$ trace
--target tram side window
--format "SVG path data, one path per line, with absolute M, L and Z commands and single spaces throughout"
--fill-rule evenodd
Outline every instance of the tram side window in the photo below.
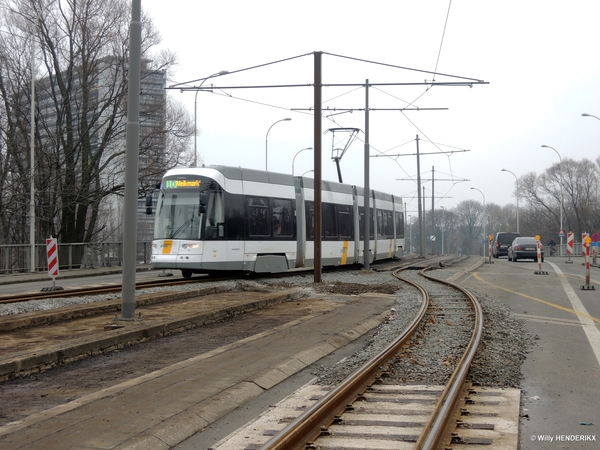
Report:
M 377 218 L 377 235 L 378 239 L 384 238 L 385 237 L 384 230 L 384 211 L 383 211 L 379 209 L 376 210 Z
M 396 231 L 396 237 L 399 238 L 404 238 L 404 226 L 403 213 L 397 212 L 395 213 Z
M 223 239 L 225 236 L 225 219 L 223 193 L 221 192 L 211 192 L 208 196 L 208 200 L 205 213 L 206 217 L 204 238 L 207 240 L 212 240 Z
M 293 228 L 292 205 L 291 200 L 272 199 L 272 205 L 273 237 L 293 237 Z
M 383 212 L 384 222 L 384 227 L 383 231 L 384 233 L 384 237 L 387 239 L 393 239 L 394 234 L 393 213 L 393 212 L 388 210 L 384 210 Z
M 339 237 L 347 240 L 353 238 L 352 227 L 352 217 L 351 210 L 350 206 L 343 205 L 338 205 Z
M 360 239 L 363 240 L 365 235 L 364 228 L 364 207 L 359 207 L 359 223 Z M 370 240 L 374 239 L 374 234 L 375 230 L 374 221 L 373 209 L 371 207 L 370 209 L 371 224 L 370 227 Z
M 322 239 L 327 240 L 350 239 L 353 237 L 352 227 L 353 229 L 353 221 L 351 207 L 346 205 L 338 205 L 330 203 L 322 203 Z M 310 201 L 306 201 L 305 207 L 306 211 L 307 240 L 314 240 L 314 202 Z
M 269 217 L 269 210 L 268 199 L 264 198 L 249 198 L 249 212 L 248 221 L 249 237 L 263 237 L 270 236 Z
M 337 239 L 338 237 L 335 210 L 335 205 L 330 203 L 322 203 L 322 211 L 323 235 L 324 239 Z
M 314 226 L 315 222 L 314 215 L 314 201 L 305 201 L 306 218 L 307 238 L 309 240 L 314 240 Z

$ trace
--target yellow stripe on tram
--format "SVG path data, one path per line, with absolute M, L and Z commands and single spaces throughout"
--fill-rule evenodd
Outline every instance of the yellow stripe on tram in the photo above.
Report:
M 171 240 L 164 240 L 162 251 L 162 254 L 170 254 L 172 247 L 173 241 Z
M 343 244 L 342 256 L 341 260 L 341 264 L 344 265 L 347 263 L 348 247 L 349 243 L 348 241 L 344 241 Z

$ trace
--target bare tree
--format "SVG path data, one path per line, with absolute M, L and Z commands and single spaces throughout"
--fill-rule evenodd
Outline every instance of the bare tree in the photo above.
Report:
M 597 229 L 600 225 L 598 215 L 598 183 L 600 176 L 599 167 L 589 160 L 576 161 L 567 157 L 560 163 L 555 164 L 538 176 L 534 172 L 521 177 L 521 187 L 523 196 L 529 216 L 529 226 L 534 228 L 531 232 L 548 236 L 555 237 L 560 227 L 560 221 L 561 201 L 563 205 L 563 227 L 568 231 L 572 231 L 579 235 L 583 232 Z
M 481 241 L 481 217 L 484 212 L 483 206 L 480 202 L 473 200 L 465 200 L 458 204 L 454 211 L 457 216 L 459 234 L 463 253 L 468 254 L 473 254 L 475 250 L 475 244 Z
M 40 234 L 59 236 L 63 242 L 89 242 L 108 222 L 101 218 L 102 204 L 112 197 L 122 195 L 124 187 L 125 134 L 126 130 L 129 27 L 130 5 L 126 0 L 92 1 L 0 0 L 3 22 L 0 26 L 9 31 L 11 38 L 3 41 L 0 47 L 0 93 L 2 97 L 1 132 L 2 138 L 0 211 L 12 211 L 13 229 L 24 230 L 22 223 L 27 214 L 29 175 L 29 148 L 31 81 L 31 41 L 33 36 L 37 43 L 35 72 L 36 84 L 35 182 L 37 227 Z M 159 179 L 164 171 L 184 161 L 188 141 L 193 132 L 190 118 L 179 104 L 171 104 L 166 97 L 164 82 L 167 72 L 175 63 L 174 55 L 166 51 L 152 57 L 150 50 L 161 40 L 149 17 L 144 15 L 142 43 L 142 89 L 146 86 L 147 92 L 142 92 L 140 123 L 140 197 Z M 23 236 L 15 235 L 16 242 L 26 242 Z

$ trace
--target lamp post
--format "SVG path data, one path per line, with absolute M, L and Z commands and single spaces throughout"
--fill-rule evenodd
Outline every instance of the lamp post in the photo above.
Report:
M 519 225 L 519 192 L 518 179 L 516 175 L 511 171 L 507 169 L 504 168 L 500 170 L 503 171 L 510 173 L 515 177 L 516 183 L 516 199 L 517 203 L 516 222 L 516 230 L 518 234 L 520 232 Z
M 197 167 L 197 99 L 198 93 L 203 84 L 209 79 L 215 77 L 225 75 L 230 72 L 226 70 L 218 72 L 207 77 L 202 81 L 196 90 L 194 102 L 194 163 L 193 167 Z
M 584 113 L 580 114 L 584 117 L 593 117 L 599 120 L 600 120 L 600 118 L 596 116 L 590 114 Z
M 293 119 L 289 118 L 286 118 L 279 120 L 272 124 L 269 128 L 266 134 L 265 145 L 265 171 L 269 170 L 268 169 L 268 149 L 267 151 L 268 145 L 268 136 L 270 131 L 273 126 L 280 122 L 285 121 L 290 121 Z
M 306 150 L 312 150 L 313 148 L 311 147 L 307 147 L 297 152 L 293 159 L 292 164 L 292 175 L 294 175 L 294 164 L 295 160 L 299 153 Z
M 560 249 L 559 253 L 562 257 L 563 253 L 563 236 L 564 232 L 563 225 L 564 198 L 562 184 L 560 184 L 561 199 L 560 210 L 560 245 Z M 544 148 L 549 148 L 555 151 L 559 158 L 560 165 L 562 166 L 562 159 L 560 154 L 555 148 L 545 145 L 540 146 Z
M 485 242 L 486 237 L 485 230 L 486 232 L 485 215 L 485 197 L 483 193 L 480 189 L 473 187 L 470 188 L 470 189 L 479 191 L 481 194 L 483 198 L 483 210 L 484 210 L 482 219 L 483 227 L 483 236 Z M 483 254 L 484 258 L 486 256 L 485 252 L 486 248 L 485 244 L 483 247 Z

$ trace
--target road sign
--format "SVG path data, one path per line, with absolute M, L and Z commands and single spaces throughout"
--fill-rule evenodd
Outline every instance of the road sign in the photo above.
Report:
M 569 255 L 573 254 L 574 242 L 574 236 L 572 232 L 569 232 L 567 236 L 567 254 Z
M 565 235 L 564 230 L 561 229 L 558 235 L 558 236 L 562 238 L 566 236 Z
M 588 233 L 584 232 L 582 234 L 582 256 L 586 257 L 586 238 L 588 237 Z
M 592 236 L 592 241 L 595 242 L 600 242 L 600 234 L 598 233 L 594 233 Z

